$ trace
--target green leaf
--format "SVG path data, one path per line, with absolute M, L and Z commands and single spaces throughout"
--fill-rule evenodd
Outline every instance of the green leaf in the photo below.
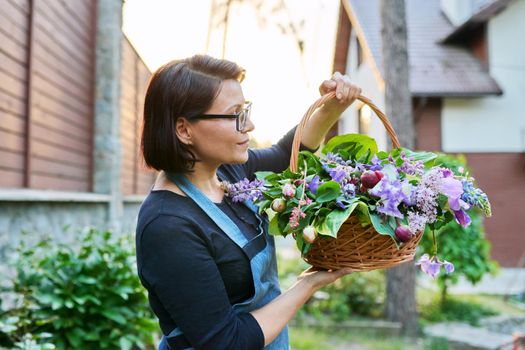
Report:
M 269 181 L 276 180 L 274 179 L 278 178 L 278 175 L 273 172 L 269 171 L 260 171 L 255 173 L 256 178 L 260 180 L 264 180 Z
M 349 158 L 355 159 L 359 159 L 363 156 L 368 153 L 369 158 L 367 158 L 367 162 L 370 160 L 372 156 L 378 152 L 377 142 L 373 138 L 366 135 L 358 134 L 348 134 L 344 135 L 336 136 L 329 140 L 322 150 L 323 155 L 329 152 L 342 154 L 344 152 L 348 152 Z
M 386 235 L 390 236 L 394 241 L 395 242 L 397 247 L 399 248 L 399 245 L 395 237 L 394 227 L 393 229 L 392 224 L 396 225 L 395 224 L 395 218 L 391 217 L 390 218 L 385 220 L 384 218 L 375 213 L 369 213 L 371 220 L 372 224 L 374 228 L 379 234 Z
M 322 203 L 327 202 L 334 200 L 340 195 L 341 189 L 340 184 L 332 180 L 327 182 L 326 182 L 320 186 L 318 188 L 316 192 L 316 200 L 318 203 Z
M 269 229 L 269 234 L 274 236 L 278 235 L 282 235 L 281 231 L 279 227 L 279 217 L 278 215 L 274 215 L 272 219 L 270 221 L 268 231 Z
M 120 324 L 125 324 L 128 322 L 127 321 L 118 311 L 112 310 L 104 310 L 100 313 L 106 317 Z
M 330 212 L 322 222 L 322 224 L 316 227 L 319 234 L 336 238 L 339 230 L 341 226 L 348 218 L 352 214 L 356 207 L 362 205 L 366 206 L 367 205 L 361 202 L 356 199 L 354 202 L 347 206 L 347 208 L 343 210 L 340 209 L 336 209 Z

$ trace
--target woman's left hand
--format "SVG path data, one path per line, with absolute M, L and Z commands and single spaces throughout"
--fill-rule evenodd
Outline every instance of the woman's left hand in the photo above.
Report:
M 343 112 L 347 108 L 358 98 L 361 93 L 361 88 L 354 84 L 353 84 L 348 75 L 343 75 L 339 72 L 335 72 L 330 80 L 326 80 L 320 85 L 319 90 L 321 95 L 324 95 L 335 90 L 336 95 L 335 98 L 325 103 L 325 108 L 331 111 L 338 112 Z

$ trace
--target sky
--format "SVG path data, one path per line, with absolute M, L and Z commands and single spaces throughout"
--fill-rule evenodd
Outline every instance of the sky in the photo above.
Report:
M 253 102 L 252 113 L 255 129 L 252 133 L 259 143 L 275 142 L 299 121 L 307 109 L 319 96 L 318 88 L 322 81 L 331 76 L 339 7 L 339 0 L 238 0 L 233 2 L 230 14 L 224 58 L 234 61 L 247 70 L 246 77 L 242 85 L 245 98 Z M 198 53 L 206 53 L 220 58 L 222 54 L 223 27 L 215 14 L 207 44 L 212 0 L 125 0 L 123 16 L 123 30 L 149 68 L 153 71 L 161 65 L 173 59 L 188 57 Z M 297 35 L 282 32 L 279 27 L 293 22 Z M 298 47 L 296 37 L 302 37 L 304 52 L 302 56 Z M 286 6 L 272 13 L 272 8 L 282 2 Z M 254 4 L 259 2 L 263 4 L 257 13 Z M 223 0 L 213 0 L 219 4 Z

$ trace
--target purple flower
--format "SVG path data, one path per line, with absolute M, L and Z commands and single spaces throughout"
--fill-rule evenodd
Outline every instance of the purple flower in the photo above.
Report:
M 401 181 L 397 180 L 391 181 L 386 176 L 377 183 L 375 187 L 369 190 L 369 193 L 373 195 L 381 198 L 379 204 L 376 208 L 377 212 L 396 217 L 403 218 L 403 214 L 399 211 L 398 207 L 401 202 L 406 201 L 406 202 L 410 201 L 406 194 L 403 190 Z
M 447 274 L 454 272 L 454 265 L 446 260 L 443 262 L 439 261 L 436 256 L 431 258 L 428 254 L 424 254 L 415 265 L 420 266 L 422 271 L 426 274 L 434 278 L 438 275 L 442 266 L 444 266 L 445 270 Z
M 411 175 L 422 175 L 424 172 L 424 163 L 421 161 L 415 161 L 413 157 L 406 157 L 406 153 L 404 152 L 405 151 L 401 152 L 400 157 L 403 162 L 401 166 L 400 165 L 400 170 L 405 173 Z
M 336 201 L 336 205 L 342 209 L 344 209 L 342 210 L 346 209 L 346 206 L 338 199 Z
M 225 195 L 232 198 L 233 203 L 234 202 L 255 201 L 261 199 L 263 196 L 262 192 L 266 190 L 264 186 L 265 183 L 264 180 L 255 179 L 255 180 L 251 182 L 246 178 L 236 183 L 231 184 L 224 180 L 221 185 L 225 191 Z
M 462 209 L 458 210 L 453 210 L 456 222 L 462 226 L 462 227 L 466 227 L 470 225 L 471 221 L 471 219 L 469 215 Z
M 320 178 L 317 174 L 310 182 L 309 184 L 309 188 L 311 192 L 311 193 L 315 194 L 317 190 L 317 189 L 320 185 Z
M 373 171 L 378 170 L 382 170 L 383 166 L 379 163 L 381 162 L 375 153 L 374 155 L 371 159 L 371 165 L 364 165 L 368 170 L 372 170 Z
M 445 260 L 443 263 L 445 270 L 447 274 L 454 272 L 454 268 L 455 269 L 453 264 Z
M 440 192 L 448 197 L 448 202 L 451 209 L 455 211 L 460 210 L 461 206 L 460 201 L 461 196 L 463 193 L 463 186 L 462 182 L 456 179 L 451 176 L 448 176 L 441 179 L 440 188 Z
M 331 169 L 330 168 L 329 174 L 331 178 L 335 181 L 339 183 L 341 183 L 346 176 L 346 172 L 344 168 L 338 166 L 338 167 Z

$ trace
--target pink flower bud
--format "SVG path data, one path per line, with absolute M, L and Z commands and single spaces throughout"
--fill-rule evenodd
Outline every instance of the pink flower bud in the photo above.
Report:
M 291 197 L 295 196 L 295 193 L 296 189 L 294 185 L 290 184 L 285 184 L 282 189 L 282 194 L 287 197 Z

